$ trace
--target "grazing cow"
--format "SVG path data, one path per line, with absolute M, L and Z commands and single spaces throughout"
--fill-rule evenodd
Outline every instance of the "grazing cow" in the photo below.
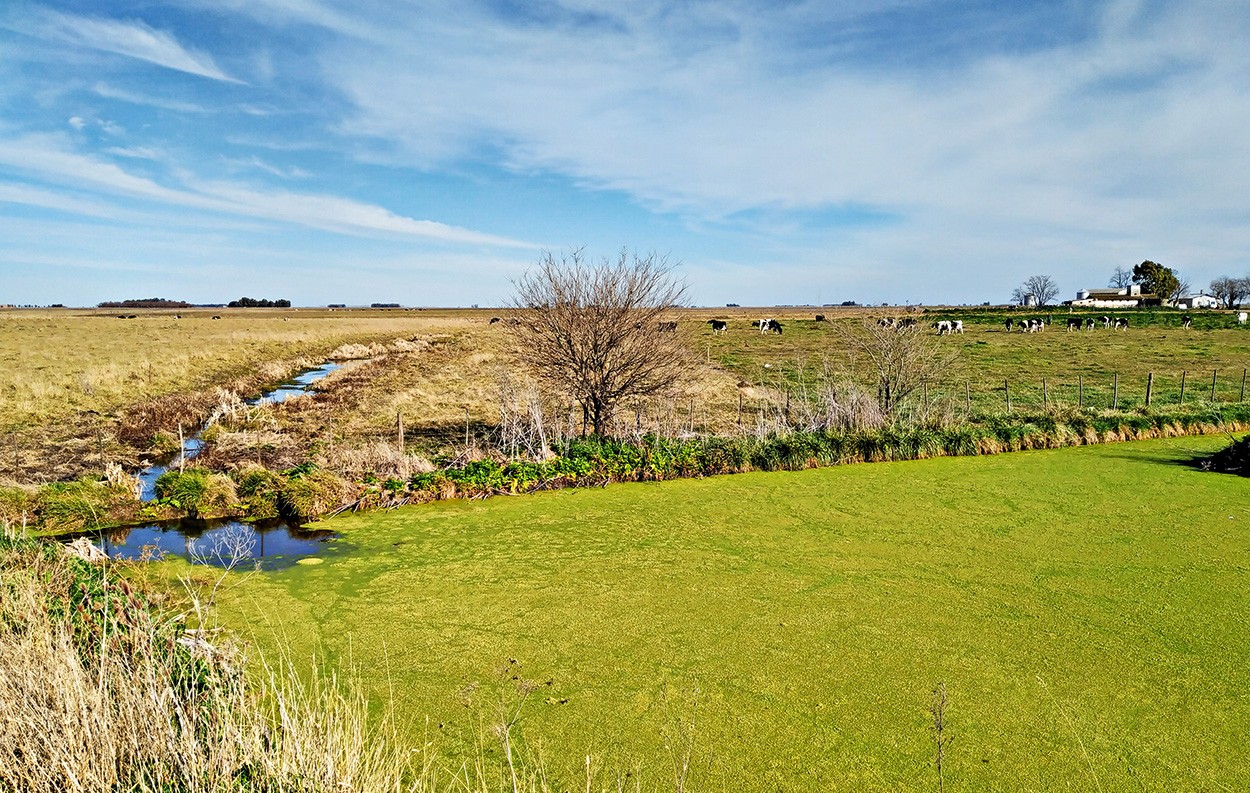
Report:
M 1127 331 L 1129 327 L 1129 320 L 1126 318 L 1114 318 L 1114 329 L 1119 330 L 1123 330 Z
M 1239 325 L 1243 325 L 1247 323 L 1248 314 L 1244 311 L 1238 313 L 1237 318 L 1237 322 Z
M 898 319 L 891 317 L 877 318 L 876 323 L 879 327 L 888 328 L 893 328 L 898 326 Z
M 783 333 L 783 324 L 775 319 L 769 319 L 768 322 L 767 330 L 774 332 L 780 335 Z
M 1104 315 L 1105 316 L 1100 317 L 1100 321 L 1104 329 L 1110 328 L 1112 323 L 1112 319 L 1108 316 Z
M 939 320 L 934 323 L 933 326 L 937 331 L 939 336 L 952 332 L 952 323 L 948 320 Z
M 756 323 L 761 335 L 767 333 L 770 329 L 775 320 L 771 318 L 767 318 L 763 319 L 759 319 Z
M 1013 321 L 1010 317 L 1005 320 L 1005 326 L 1006 332 L 1010 332 L 1013 326 Z
M 1181 320 L 1183 328 L 1187 330 L 1191 329 L 1192 323 L 1192 317 L 1187 314 L 1182 316 Z
M 917 327 L 918 321 L 913 318 L 907 318 L 900 321 L 897 326 L 905 329 Z
M 1095 319 L 1091 317 L 1085 320 L 1085 329 L 1091 331 L 1095 329 L 1096 323 Z
M 213 320 L 220 320 L 222 316 L 218 315 L 214 315 L 210 318 Z
M 726 321 L 714 319 L 711 319 L 706 322 L 711 326 L 713 334 L 727 333 L 728 326 Z
M 179 320 L 181 319 L 181 315 L 179 314 L 174 315 L 174 317 L 175 320 Z
M 826 322 L 826 317 L 822 314 L 816 314 L 814 322 Z
M 137 318 L 137 315 L 128 315 L 127 314 L 126 319 L 133 319 Z
M 677 328 L 677 321 L 666 321 L 664 322 L 657 322 L 656 324 L 658 332 L 675 332 Z
M 488 324 L 495 324 L 501 321 L 501 318 L 497 316 L 492 316 L 489 321 Z
M 1083 321 L 1079 318 L 1073 318 L 1069 317 L 1067 321 L 1065 332 L 1076 331 L 1080 331 L 1083 326 Z
M 954 320 L 952 323 L 952 332 L 962 335 L 964 332 L 963 324 L 962 320 Z

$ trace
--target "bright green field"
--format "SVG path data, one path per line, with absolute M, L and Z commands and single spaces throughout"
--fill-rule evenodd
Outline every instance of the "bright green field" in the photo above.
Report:
M 519 659 L 524 676 L 553 683 L 533 694 L 522 713 L 519 736 L 532 750 L 539 745 L 558 789 L 579 788 L 587 753 L 607 771 L 640 769 L 645 789 L 673 789 L 672 762 L 661 743 L 699 688 L 690 790 L 937 790 L 928 708 L 932 689 L 944 680 L 950 695 L 946 790 L 1244 790 L 1250 787 L 1250 479 L 1201 472 L 1177 463 L 1223 442 L 1209 438 L 735 476 L 434 505 L 334 520 L 346 541 L 321 564 L 254 576 L 226 593 L 222 616 L 271 652 L 284 639 L 301 664 L 317 650 L 356 665 L 373 690 L 415 723 L 409 737 L 471 758 L 478 725 L 493 715 L 500 688 L 494 671 L 508 658 Z M 474 681 L 482 686 L 468 701 L 461 692 Z

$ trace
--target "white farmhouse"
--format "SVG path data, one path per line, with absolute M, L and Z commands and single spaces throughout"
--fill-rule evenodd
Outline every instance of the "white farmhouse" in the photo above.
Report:
M 1206 308 L 1215 309 L 1220 308 L 1222 304 L 1218 298 L 1204 293 L 1196 295 L 1186 296 L 1179 298 L 1176 302 L 1175 307 L 1179 309 L 1202 309 Z
M 1072 306 L 1104 308 L 1128 308 L 1141 305 L 1146 296 L 1142 295 L 1140 285 L 1132 285 L 1122 288 L 1088 289 L 1078 291 L 1075 300 L 1071 301 Z

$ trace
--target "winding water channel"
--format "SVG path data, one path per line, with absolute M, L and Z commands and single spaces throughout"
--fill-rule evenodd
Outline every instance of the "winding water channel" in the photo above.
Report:
M 159 555 L 177 556 L 199 563 L 221 566 L 258 563 L 266 570 L 284 567 L 324 550 L 326 542 L 336 536 L 333 532 L 323 530 L 311 531 L 282 520 L 247 523 L 235 520 L 200 520 L 185 518 L 180 520 L 104 530 L 91 535 L 93 543 L 113 558 L 136 559 Z M 185 439 L 180 450 L 168 460 L 148 467 L 139 474 L 142 501 L 149 502 L 156 498 L 155 483 L 163 473 L 195 458 L 203 448 L 201 431 Z M 304 371 L 270 391 L 246 403 L 250 405 L 278 403 L 307 392 L 309 387 L 340 368 L 341 364 L 329 362 L 315 368 Z

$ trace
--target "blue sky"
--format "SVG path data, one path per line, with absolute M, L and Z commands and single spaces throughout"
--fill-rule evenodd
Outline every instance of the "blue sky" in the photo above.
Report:
M 297 304 L 399 302 L 409 305 L 496 305 L 544 248 L 613 257 L 623 247 L 677 259 L 697 304 L 1000 302 L 1029 274 L 1051 274 L 1067 297 L 1147 258 L 1172 266 L 1197 288 L 1217 276 L 1250 274 L 1250 5 L 1240 0 L 1049 2 L 970 0 L 717 1 L 497 0 L 92 0 L 38 3 L 10 0 L 0 7 L 0 302 L 91 305 L 103 300 L 157 296 L 213 303 L 246 296 L 290 299 Z

